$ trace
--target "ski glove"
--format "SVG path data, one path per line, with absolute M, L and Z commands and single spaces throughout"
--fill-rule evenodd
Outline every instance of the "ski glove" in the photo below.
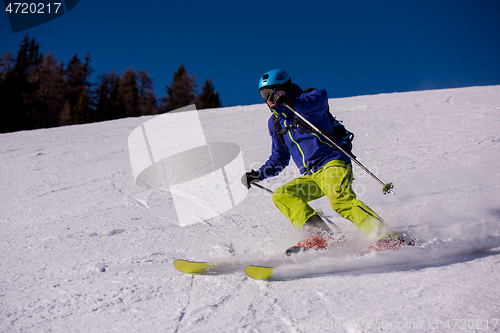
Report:
M 260 174 L 252 169 L 251 172 L 247 172 L 242 176 L 241 181 L 243 185 L 247 187 L 247 189 L 250 189 L 252 183 L 256 182 L 261 180 L 260 175 Z
M 280 90 L 274 93 L 271 98 L 275 105 L 283 105 L 281 104 L 285 103 L 291 107 L 293 107 L 294 101 L 293 103 L 293 99 L 286 91 Z

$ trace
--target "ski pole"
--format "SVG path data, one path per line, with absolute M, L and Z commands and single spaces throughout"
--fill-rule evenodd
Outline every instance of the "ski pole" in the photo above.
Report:
M 332 225 L 333 225 L 336 230 L 337 230 L 336 234 L 340 233 L 340 234 L 344 233 L 342 231 L 335 223 L 325 216 L 324 215 L 323 211 L 319 210 L 320 211 L 316 210 L 315 211 L 318 215 L 326 220 Z M 263 186 L 256 182 L 255 182 L 251 184 L 272 194 L 274 194 L 275 193 L 271 190 Z
M 273 194 L 275 193 L 271 190 L 263 186 L 258 183 L 255 182 L 250 184 L 253 185 L 268 192 L 272 194 Z
M 394 194 L 396 193 L 392 190 L 394 187 L 393 183 L 388 183 L 386 184 L 383 182 L 371 172 L 363 165 L 353 156 L 347 152 L 326 135 L 322 130 L 318 128 L 309 121 L 295 110 L 291 107 L 285 103 L 281 104 L 287 108 L 319 134 L 321 135 L 343 153 L 347 156 L 368 174 L 372 177 L 383 186 L 382 190 L 384 194 L 391 192 Z

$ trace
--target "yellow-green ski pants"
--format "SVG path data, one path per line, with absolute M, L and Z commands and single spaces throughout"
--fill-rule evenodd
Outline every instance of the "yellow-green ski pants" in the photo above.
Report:
M 371 238 L 380 239 L 386 237 L 392 232 L 383 219 L 361 201 L 356 199 L 356 196 L 352 189 L 353 173 L 351 164 L 340 160 L 332 160 L 319 170 L 313 174 L 301 176 L 291 181 L 277 189 L 273 195 L 272 199 L 277 207 L 291 222 L 295 228 L 301 230 L 305 222 L 313 215 L 317 214 L 308 204 L 308 202 L 318 199 L 326 195 L 329 199 L 332 209 L 345 218 L 351 221 L 358 229 Z

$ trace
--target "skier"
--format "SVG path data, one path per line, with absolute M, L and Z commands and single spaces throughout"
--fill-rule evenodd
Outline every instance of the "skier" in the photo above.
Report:
M 285 70 L 275 69 L 262 75 L 259 82 L 259 93 L 266 102 L 272 113 L 268 123 L 269 132 L 272 138 L 272 152 L 268 160 L 260 169 L 247 172 L 242 176 L 242 182 L 248 189 L 254 183 L 279 174 L 288 165 L 291 156 L 302 175 L 277 189 L 273 194 L 272 199 L 277 208 L 285 215 L 296 229 L 304 231 L 308 237 L 286 251 L 287 255 L 312 248 L 323 249 L 331 245 L 333 239 L 331 230 L 318 214 L 307 203 L 327 195 L 333 209 L 343 217 L 349 220 L 361 231 L 376 242 L 368 250 L 382 251 L 406 247 L 403 238 L 396 232 L 392 231 L 382 218 L 362 202 L 357 200 L 352 188 L 353 174 L 350 158 L 313 131 L 307 130 L 308 126 L 296 119 L 291 111 L 282 105 L 285 103 L 291 107 L 320 129 L 332 132 L 332 124 L 330 119 L 327 92 L 323 89 L 308 89 L 304 91 L 293 82 Z M 278 130 L 277 121 L 282 131 Z

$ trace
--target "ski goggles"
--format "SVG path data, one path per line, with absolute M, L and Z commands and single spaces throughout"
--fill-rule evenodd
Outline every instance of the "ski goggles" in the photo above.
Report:
M 273 85 L 275 86 L 270 86 L 261 88 L 259 91 L 261 97 L 266 101 L 277 91 L 282 90 L 282 89 L 281 85 Z

